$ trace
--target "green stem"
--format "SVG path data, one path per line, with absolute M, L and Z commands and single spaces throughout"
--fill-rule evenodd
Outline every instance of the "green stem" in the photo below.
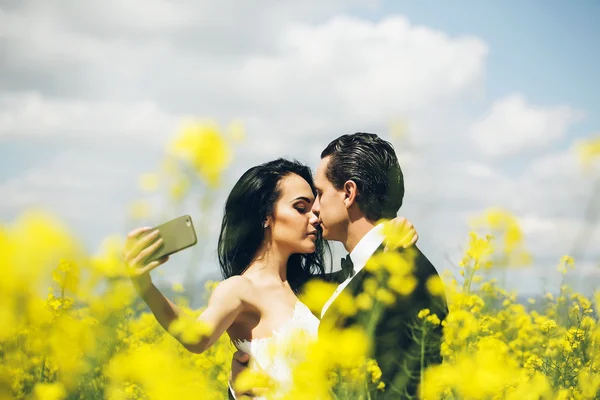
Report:
M 426 327 L 426 323 L 424 320 L 422 335 L 422 339 L 420 345 L 420 384 L 422 388 L 424 383 L 423 381 L 424 367 L 425 349 Z
M 45 357 L 44 357 L 40 374 L 40 382 L 44 382 L 45 365 L 46 359 Z

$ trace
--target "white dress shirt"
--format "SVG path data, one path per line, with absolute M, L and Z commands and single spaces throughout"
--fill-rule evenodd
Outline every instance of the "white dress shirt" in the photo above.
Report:
M 330 298 L 323 307 L 321 314 L 321 318 L 323 317 L 326 311 L 333 302 L 349 283 L 352 279 L 355 276 L 363 269 L 367 262 L 383 242 L 384 238 L 383 230 L 384 224 L 378 224 L 367 233 L 357 244 L 350 254 L 350 257 L 353 263 L 353 275 L 340 284 Z

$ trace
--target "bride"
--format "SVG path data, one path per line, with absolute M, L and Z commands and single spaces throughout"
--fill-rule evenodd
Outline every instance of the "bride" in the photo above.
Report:
M 212 292 L 207 307 L 198 319 L 211 328 L 211 334 L 202 338 L 196 343 L 187 343 L 174 334 L 186 349 L 195 353 L 202 353 L 215 343 L 225 331 L 237 348 L 250 355 L 254 365 L 269 375 L 279 384 L 280 392 L 291 384 L 291 370 L 294 363 L 300 361 L 303 353 L 286 351 L 285 340 L 301 331 L 308 338 L 316 339 L 319 321 L 297 297 L 304 283 L 315 277 L 325 278 L 324 254 L 330 250 L 320 233 L 318 218 L 310 211 L 316 194 L 309 168 L 295 161 L 279 159 L 253 167 L 245 172 L 235 185 L 227 199 L 218 244 L 218 258 L 224 279 Z M 124 258 L 136 291 L 150 308 L 160 325 L 166 330 L 180 316 L 181 310 L 160 292 L 152 283 L 149 272 L 167 261 L 168 257 L 151 262 L 145 261 L 162 245 L 156 231 L 140 238 L 152 228 L 140 228 L 129 232 L 124 252 Z

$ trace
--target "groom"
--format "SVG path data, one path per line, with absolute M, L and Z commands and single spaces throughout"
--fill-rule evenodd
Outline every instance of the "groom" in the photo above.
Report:
M 354 325 L 363 325 L 364 318 L 359 315 L 351 318 L 341 318 L 337 311 L 336 302 L 342 292 L 356 297 L 363 289 L 363 282 L 373 274 L 364 267 L 372 256 L 384 250 L 383 225 L 376 223 L 381 219 L 394 219 L 402 204 L 404 192 L 403 175 L 392 145 L 374 134 L 356 133 L 341 136 L 330 143 L 322 153 L 315 180 L 317 194 L 312 209 L 321 227 L 324 239 L 338 241 L 343 244 L 349 255 L 343 263 L 347 272 L 337 289 L 321 310 L 320 332 L 328 326 L 346 327 Z M 414 288 L 410 294 L 398 297 L 394 304 L 385 308 L 375 329 L 371 356 L 376 359 L 382 372 L 381 380 L 386 384 L 385 392 L 380 394 L 377 398 L 416 398 L 418 385 L 421 378 L 421 361 L 424 367 L 441 363 L 440 347 L 441 341 L 441 325 L 432 328 L 428 336 L 428 348 L 422 350 L 419 344 L 414 341 L 413 326 L 420 323 L 417 316 L 420 310 L 427 309 L 443 321 L 448 312 L 444 295 L 436 295 L 429 292 L 428 281 L 440 279 L 436 269 L 417 247 L 413 245 L 410 249 L 413 262 Z M 237 352 L 231 368 L 237 373 L 248 356 Z M 397 249 L 401 254 L 406 255 L 408 250 Z

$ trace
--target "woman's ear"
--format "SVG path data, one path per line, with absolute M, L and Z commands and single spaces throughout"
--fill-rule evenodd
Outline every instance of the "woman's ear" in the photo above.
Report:
M 352 180 L 349 180 L 345 182 L 344 186 L 344 190 L 345 194 L 344 201 L 346 208 L 348 208 L 354 204 L 356 200 L 356 198 L 358 194 L 357 187 L 356 183 Z
M 270 227 L 271 223 L 271 217 L 266 217 L 268 218 L 264 221 L 263 226 L 264 230 L 265 229 L 269 227 Z

